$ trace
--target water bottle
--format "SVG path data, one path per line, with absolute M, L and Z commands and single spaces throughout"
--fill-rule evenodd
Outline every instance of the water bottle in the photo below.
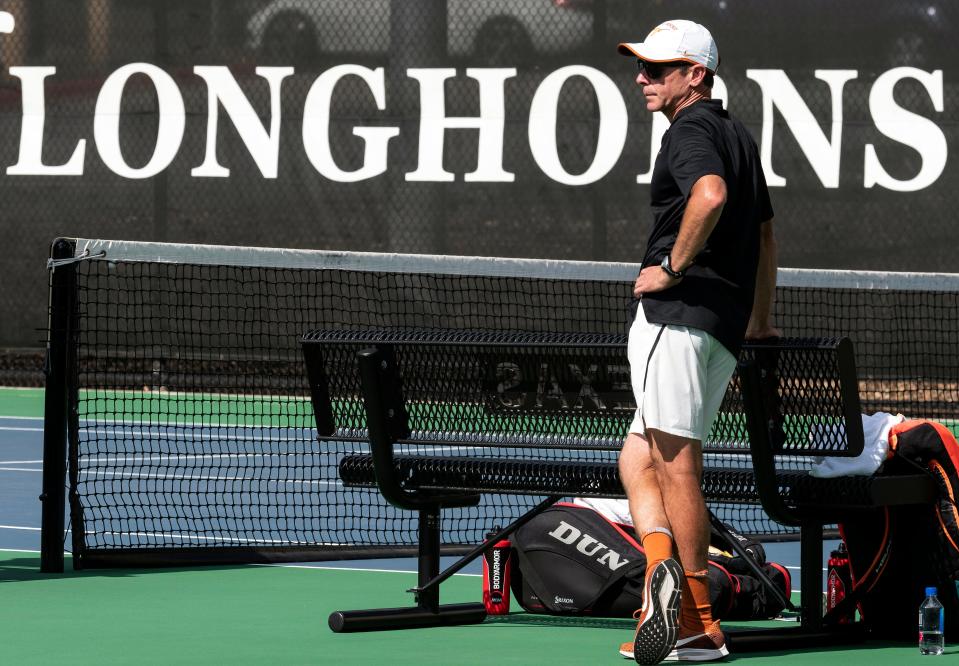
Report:
M 852 590 L 852 585 L 850 565 L 848 553 L 844 542 L 840 542 L 838 549 L 831 552 L 828 562 L 826 605 L 826 612 L 830 611 L 838 605 Z M 839 624 L 849 624 L 855 621 L 855 607 L 850 607 L 849 611 L 836 619 Z
M 920 653 L 924 655 L 930 654 L 939 655 L 943 653 L 944 647 L 944 638 L 943 634 L 944 620 L 943 607 L 936 597 L 937 587 L 927 587 L 925 591 L 926 597 L 919 610 L 919 645 Z
M 510 599 L 510 571 L 512 566 L 511 559 L 512 550 L 510 541 L 505 539 L 497 542 L 485 552 L 483 564 L 483 601 L 489 615 L 503 615 L 509 613 Z M 495 531 L 487 534 L 487 542 L 495 535 Z

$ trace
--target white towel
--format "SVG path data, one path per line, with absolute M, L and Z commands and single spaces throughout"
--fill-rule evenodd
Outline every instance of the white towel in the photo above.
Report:
M 618 499 L 587 497 L 577 497 L 572 500 L 575 505 L 592 509 L 612 522 L 629 525 L 634 525 L 629 510 L 628 501 L 624 499 Z
M 888 435 L 893 426 L 904 421 L 905 417 L 901 414 L 893 415 L 882 411 L 871 415 L 862 414 L 862 419 L 864 438 L 863 452 L 857 457 L 816 457 L 809 473 L 814 477 L 827 478 L 855 475 L 868 476 L 874 474 L 885 460 L 889 449 Z M 811 438 L 826 436 L 825 429 L 813 430 L 809 433 Z M 842 432 L 842 426 L 829 426 L 830 437 Z

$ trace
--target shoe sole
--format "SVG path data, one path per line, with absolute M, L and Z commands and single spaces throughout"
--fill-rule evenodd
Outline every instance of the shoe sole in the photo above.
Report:
M 717 661 L 725 658 L 729 654 L 727 649 L 724 644 L 722 647 L 717 649 L 697 648 L 678 648 L 672 651 L 663 661 L 670 662 L 674 661 L 691 662 L 698 662 Z
M 644 593 L 644 599 L 648 612 L 640 621 L 634 642 L 634 658 L 637 663 L 649 666 L 660 663 L 668 656 L 675 646 L 678 636 L 678 619 L 680 610 L 682 571 L 676 560 L 669 559 L 659 562 L 648 579 Z
M 671 651 L 662 662 L 674 662 L 678 661 L 699 662 L 716 661 L 724 659 L 729 653 L 725 645 L 717 649 L 687 648 L 678 648 Z M 630 651 L 620 650 L 619 652 L 625 659 L 634 660 L 634 653 Z

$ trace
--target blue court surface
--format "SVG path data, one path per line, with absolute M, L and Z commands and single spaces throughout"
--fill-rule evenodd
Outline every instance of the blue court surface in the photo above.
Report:
M 38 498 L 41 491 L 43 444 L 43 420 L 35 417 L 0 417 L 0 550 L 39 551 L 41 503 Z M 416 571 L 415 558 L 391 558 L 393 559 L 304 563 L 299 566 L 307 566 L 355 569 Z M 797 542 L 765 543 L 768 559 L 784 564 L 793 574 L 794 586 L 798 586 L 799 548 Z M 194 467 L 188 471 L 189 478 L 195 480 L 202 475 L 217 476 L 216 456 L 201 456 L 200 468 Z M 338 483 L 333 479 L 277 479 L 277 484 L 292 483 L 323 484 Z M 132 437 L 143 433 L 128 426 L 111 427 L 113 434 L 124 430 Z M 478 575 L 481 569 L 478 560 L 466 568 L 463 573 Z M 291 435 L 291 440 L 312 441 L 312 435 L 297 432 Z M 266 454 L 243 454 L 252 466 Z M 837 542 L 824 543 L 824 561 Z M 173 428 L 166 431 L 163 436 L 172 440 L 180 438 Z M 108 466 L 111 461 L 106 453 L 101 463 Z M 236 432 L 229 437 L 236 442 Z M 456 558 L 444 558 L 451 563 Z M 99 473 L 109 475 L 108 470 Z

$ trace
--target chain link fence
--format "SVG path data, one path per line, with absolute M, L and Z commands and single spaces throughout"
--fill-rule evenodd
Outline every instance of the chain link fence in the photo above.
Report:
M 783 266 L 934 271 L 952 271 L 956 246 L 957 168 L 948 151 L 959 148 L 959 79 L 956 6 L 941 0 L 513 0 L 5 0 L 0 7 L 15 20 L 12 32 L 0 35 L 0 161 L 7 169 L 0 182 L 9 252 L 0 266 L 0 348 L 39 348 L 46 323 L 46 254 L 55 236 L 329 249 L 632 261 L 640 259 L 650 219 L 647 184 L 636 180 L 651 169 L 651 148 L 661 130 L 645 109 L 633 62 L 616 54 L 618 41 L 638 41 L 661 20 L 680 17 L 700 20 L 712 30 L 723 58 L 716 91 L 766 149 Z M 39 353 L 6 353 L 4 383 L 39 384 Z M 372 71 L 339 79 L 325 105 L 324 79 L 347 63 Z M 436 130 L 446 118 L 482 116 L 488 125 Z M 616 152 L 616 108 L 620 99 L 628 117 L 622 149 Z M 424 109 L 421 100 L 430 84 L 435 92 Z M 515 68 L 515 73 L 492 75 L 489 68 Z M 282 75 L 258 67 L 292 67 Z M 375 147 L 386 146 L 378 166 Z M 884 175 L 886 185 L 866 185 Z

